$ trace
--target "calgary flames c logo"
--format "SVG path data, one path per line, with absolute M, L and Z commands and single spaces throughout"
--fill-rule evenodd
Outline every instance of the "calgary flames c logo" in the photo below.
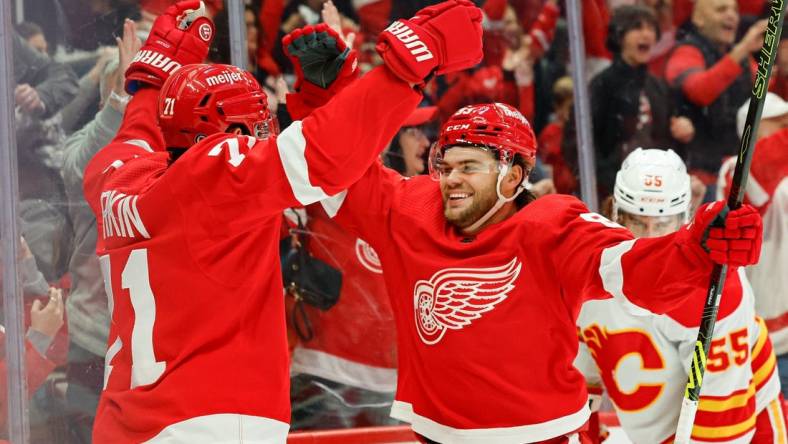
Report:
M 440 341 L 448 329 L 459 330 L 467 326 L 504 300 L 514 287 L 514 282 L 519 275 L 522 264 L 514 257 L 510 262 L 503 266 L 488 268 L 451 268 L 438 271 L 428 281 L 420 280 L 414 286 L 414 312 L 417 331 L 424 344 L 433 345 Z
M 619 409 L 629 412 L 640 411 L 647 408 L 660 397 L 665 387 L 661 371 L 665 368 L 665 362 L 649 333 L 638 329 L 608 330 L 603 326 L 592 324 L 581 331 L 581 338 L 585 343 L 598 367 L 606 389 L 612 401 Z

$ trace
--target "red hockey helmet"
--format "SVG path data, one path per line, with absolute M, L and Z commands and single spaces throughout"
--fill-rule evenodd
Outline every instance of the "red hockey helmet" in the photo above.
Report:
M 509 105 L 501 103 L 488 103 L 484 104 L 466 106 L 455 112 L 442 126 L 437 143 L 433 146 L 430 158 L 430 168 L 433 172 L 445 149 L 454 146 L 473 146 L 496 150 L 502 162 L 510 163 L 518 153 L 530 167 L 534 166 L 537 145 L 536 138 L 529 122 L 518 110 Z
M 182 67 L 169 77 L 163 86 L 159 95 L 158 110 L 159 123 L 167 146 L 175 148 L 188 148 L 203 138 L 212 134 L 224 132 L 237 127 L 247 134 L 263 140 L 278 131 L 267 106 L 267 97 L 254 77 L 246 71 L 232 65 L 212 64 L 193 64 Z

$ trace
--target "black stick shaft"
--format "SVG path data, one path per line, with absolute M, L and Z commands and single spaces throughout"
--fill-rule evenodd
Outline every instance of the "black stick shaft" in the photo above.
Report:
M 729 196 L 727 202 L 728 209 L 738 209 L 742 203 L 751 165 L 757 133 L 772 69 L 775 60 L 785 14 L 784 0 L 772 0 L 770 4 L 768 23 L 760 56 L 757 73 L 752 91 L 748 112 L 740 144 Z M 685 397 L 693 402 L 698 400 L 705 368 L 705 361 L 708 354 L 716 320 L 720 297 L 727 273 L 727 266 L 715 265 L 711 277 L 697 338 L 694 358 L 692 362 Z M 724 223 L 724 217 L 718 217 L 715 223 Z

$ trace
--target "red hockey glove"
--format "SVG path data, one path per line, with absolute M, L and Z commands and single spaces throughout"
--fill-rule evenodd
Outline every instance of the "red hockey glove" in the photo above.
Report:
M 181 29 L 178 25 L 187 24 L 187 10 L 199 10 L 202 3 L 198 0 L 191 0 L 177 3 L 171 6 L 160 16 L 155 21 L 146 42 L 134 58 L 126 72 L 125 90 L 132 95 L 144 84 L 160 88 L 169 76 L 183 65 L 203 62 L 207 55 L 210 44 L 215 32 L 213 22 L 206 17 L 199 17 L 190 24 L 185 29 Z
M 293 120 L 301 120 L 314 110 L 328 102 L 333 96 L 358 77 L 358 67 L 357 52 L 348 47 L 336 31 L 323 23 L 313 26 L 308 26 L 294 30 L 281 40 L 285 53 L 290 59 L 295 69 L 296 79 L 294 86 L 296 93 L 287 95 L 287 108 Z
M 711 224 L 726 206 L 725 202 L 717 201 L 700 207 L 692 223 L 684 229 L 694 241 L 700 243 L 701 247 L 706 251 L 713 262 L 733 266 L 745 266 L 757 263 L 760 255 L 762 236 L 762 221 L 758 212 L 751 205 L 745 205 L 724 215 L 724 226 L 717 227 Z
M 479 63 L 482 58 L 482 12 L 468 0 L 449 0 L 420 10 L 411 20 L 396 20 L 380 34 L 376 48 L 390 70 L 405 81 L 419 84 L 434 72 L 440 74 L 466 69 Z

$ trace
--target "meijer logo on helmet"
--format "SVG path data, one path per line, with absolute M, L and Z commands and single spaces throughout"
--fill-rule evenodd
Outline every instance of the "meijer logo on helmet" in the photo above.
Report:
M 416 57 L 416 61 L 420 62 L 431 59 L 434 57 L 427 47 L 426 44 L 419 40 L 419 36 L 414 33 L 412 29 L 405 24 L 399 21 L 395 21 L 385 30 L 395 36 L 406 45 L 404 46 L 409 49 L 411 54 Z
M 231 84 L 242 80 L 242 76 L 238 73 L 234 72 L 225 71 L 215 76 L 207 77 L 206 81 L 209 86 L 215 86 L 219 84 L 223 84 L 227 83 Z

